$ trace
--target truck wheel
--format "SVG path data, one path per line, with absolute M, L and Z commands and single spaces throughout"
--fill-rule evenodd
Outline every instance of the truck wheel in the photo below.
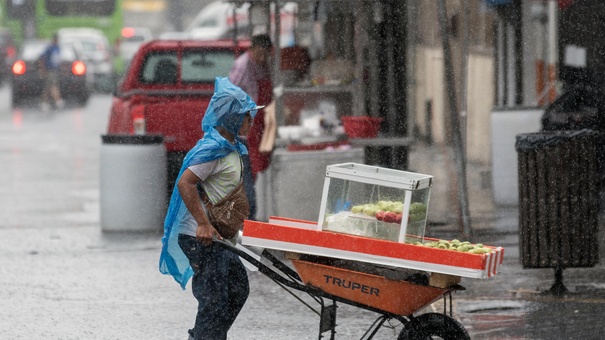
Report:
M 408 328 L 403 330 L 399 335 L 398 340 L 418 340 L 433 339 L 456 340 L 469 340 L 471 339 L 468 333 L 462 324 L 456 320 L 443 314 L 437 313 L 425 313 L 413 319 Z

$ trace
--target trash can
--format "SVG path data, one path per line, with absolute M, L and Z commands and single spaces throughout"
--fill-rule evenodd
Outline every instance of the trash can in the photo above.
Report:
M 598 193 L 599 181 L 597 171 L 597 146 L 599 133 L 591 130 L 580 130 L 576 131 L 557 131 L 522 134 L 516 136 L 516 149 L 518 154 L 519 194 L 520 254 L 524 268 L 554 268 L 558 270 L 571 267 L 593 267 L 598 261 Z
M 100 156 L 100 214 L 101 230 L 106 231 L 144 231 L 159 232 L 163 230 L 163 222 L 167 208 L 166 199 L 167 195 L 166 180 L 166 154 L 162 136 L 154 135 L 103 135 Z

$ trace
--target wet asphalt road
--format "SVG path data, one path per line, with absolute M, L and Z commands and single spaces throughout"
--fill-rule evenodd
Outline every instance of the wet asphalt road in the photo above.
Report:
M 196 305 L 189 289 L 183 292 L 172 279 L 159 273 L 157 267 L 161 238 L 160 232 L 144 234 L 109 234 L 101 232 L 99 224 L 99 166 L 100 136 L 106 128 L 111 96 L 95 94 L 85 108 L 68 108 L 59 112 L 42 113 L 35 108 L 11 109 L 8 88 L 5 84 L 0 90 L 0 339 L 187 339 L 186 331 L 193 323 Z M 453 295 L 454 316 L 466 327 L 473 339 L 602 339 L 605 326 L 602 317 L 605 313 L 605 270 L 602 262 L 594 268 L 564 270 L 564 281 L 573 294 L 561 298 L 539 294 L 551 286 L 555 278 L 552 270 L 522 269 L 518 259 L 518 242 L 514 225 L 499 235 L 486 234 L 472 241 L 506 247 L 505 261 L 500 274 L 489 280 L 462 279 L 467 290 Z M 318 316 L 262 274 L 250 271 L 251 295 L 229 335 L 229 339 L 317 339 Z M 342 303 L 338 311 L 337 339 L 359 339 L 377 315 Z M 401 327 L 395 322 L 389 327 L 383 327 L 374 339 L 396 339 Z M 443 304 L 439 301 L 419 312 L 441 311 Z M 434 229 L 434 236 L 447 235 L 447 230 Z M 314 302 L 303 296 L 308 303 Z

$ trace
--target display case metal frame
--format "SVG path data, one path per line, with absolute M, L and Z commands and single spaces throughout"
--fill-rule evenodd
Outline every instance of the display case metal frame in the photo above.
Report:
M 409 208 L 412 203 L 412 195 L 414 191 L 424 189 L 430 189 L 433 181 L 433 176 L 422 174 L 373 166 L 349 162 L 327 166 L 318 221 L 317 226 L 317 230 L 323 230 L 323 225 L 326 217 L 331 181 L 332 179 L 336 179 L 386 187 L 401 189 L 405 190 L 403 205 L 402 218 L 397 242 L 404 243 L 409 223 Z M 350 188 L 347 181 L 344 196 L 348 197 Z M 426 215 L 424 222 L 426 227 Z

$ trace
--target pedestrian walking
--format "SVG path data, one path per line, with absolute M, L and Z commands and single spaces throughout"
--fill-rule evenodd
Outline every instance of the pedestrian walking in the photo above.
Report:
M 44 87 L 41 100 L 41 107 L 43 111 L 47 111 L 53 106 L 60 109 L 64 107 L 64 102 L 61 96 L 59 86 L 60 49 L 58 42 L 58 35 L 54 34 L 52 38 L 51 43 L 42 54 L 40 58 L 41 71 L 44 81 Z
M 192 277 L 192 291 L 199 304 L 194 326 L 190 331 L 190 338 L 197 340 L 213 340 L 226 339 L 227 333 L 247 299 L 249 292 L 247 273 L 239 257 L 216 242 L 224 239 L 217 230 L 216 225 L 212 225 L 199 192 L 203 192 L 213 205 L 233 191 L 242 180 L 243 166 L 241 156 L 247 154 L 247 148 L 240 140 L 239 135 L 247 135 L 259 107 L 255 103 L 242 89 L 234 85 L 226 78 L 216 78 L 215 90 L 202 121 L 203 138 L 189 151 L 184 160 L 171 199 L 164 226 L 163 245 L 160 260 L 160 271 L 165 274 L 171 274 L 184 290 L 188 280 Z M 235 245 L 237 236 L 227 241 Z
M 229 80 L 247 93 L 258 104 L 274 108 L 270 104 L 273 100 L 273 89 L 270 68 L 270 57 L 273 45 L 269 35 L 265 34 L 252 36 L 250 49 L 235 60 L 229 74 Z M 270 124 L 275 125 L 275 111 L 260 110 L 254 119 L 254 123 L 246 140 L 249 150 L 249 164 L 245 162 L 246 168 L 244 181 L 250 205 L 250 219 L 255 219 L 256 215 L 255 183 L 257 174 L 267 169 L 271 161 L 272 150 L 260 148 Z

